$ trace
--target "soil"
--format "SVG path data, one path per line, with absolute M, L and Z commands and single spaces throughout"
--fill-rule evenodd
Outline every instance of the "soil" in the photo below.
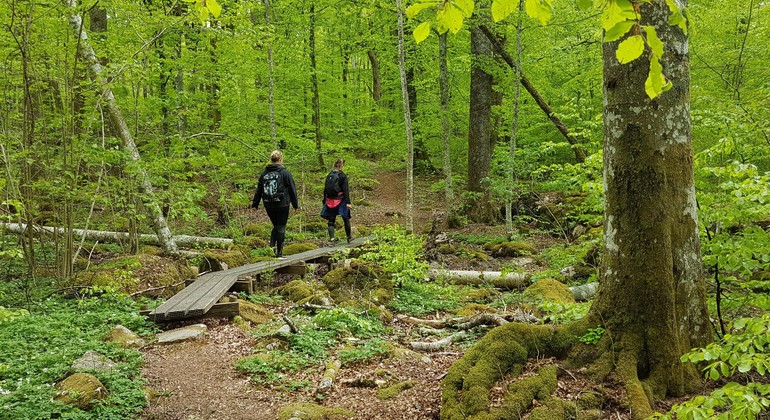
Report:
M 143 375 L 157 396 L 151 400 L 141 417 L 147 419 L 276 419 L 281 407 L 293 402 L 319 402 L 325 406 L 345 408 L 354 412 L 353 419 L 439 419 L 441 380 L 449 368 L 463 353 L 462 347 L 453 345 L 438 353 L 420 354 L 416 356 L 375 360 L 341 369 L 331 390 L 320 400 L 314 390 L 322 378 L 324 366 L 318 365 L 292 375 L 286 380 L 305 381 L 312 385 L 293 391 L 272 387 L 262 387 L 236 372 L 233 366 L 234 361 L 254 353 L 255 339 L 226 320 L 205 320 L 210 332 L 204 340 L 160 346 L 152 345 L 144 349 Z M 379 183 L 372 192 L 365 192 L 365 200 L 372 205 L 355 206 L 353 215 L 354 237 L 359 228 L 389 223 L 404 224 L 405 192 L 403 173 L 385 173 L 377 176 Z M 420 194 L 415 194 L 414 217 L 415 231 L 428 232 L 433 222 L 442 219 L 444 206 L 441 194 L 431 193 L 427 180 L 424 185 L 417 185 Z M 346 381 L 361 377 L 372 378 L 375 371 L 386 369 L 397 381 L 412 380 L 415 386 L 384 402 L 376 397 L 377 389 L 342 386 Z M 579 395 L 589 384 L 577 371 L 560 375 L 559 396 Z M 407 346 L 406 339 L 410 326 L 395 322 L 392 326 L 395 339 L 401 347 Z M 500 226 L 472 225 L 463 228 L 463 233 L 500 233 Z M 623 419 L 630 418 L 618 407 L 609 407 L 602 418 Z M 555 241 L 544 236 L 535 241 L 535 247 L 544 247 Z M 179 324 L 162 326 L 171 329 Z M 283 308 L 271 308 L 276 313 Z M 469 261 L 468 266 L 478 266 Z

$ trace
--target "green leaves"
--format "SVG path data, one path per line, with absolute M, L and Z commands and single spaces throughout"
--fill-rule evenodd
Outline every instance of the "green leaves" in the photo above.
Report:
M 409 19 L 413 18 L 422 11 L 429 8 L 433 7 L 435 4 L 435 2 L 422 2 L 413 4 L 406 9 L 406 14 Z
M 413 32 L 413 36 L 416 42 L 419 43 L 426 39 L 430 33 L 430 22 L 426 21 L 417 26 L 417 27 Z
M 588 10 L 592 5 L 592 0 L 577 0 L 577 5 L 579 10 L 584 11 Z
M 525 3 L 525 8 L 527 15 L 531 17 L 539 20 L 542 25 L 545 25 L 551 18 L 553 13 L 553 9 L 551 4 L 551 0 L 527 0 Z
M 210 13 L 214 18 L 218 18 L 221 14 L 222 8 L 216 0 L 184 0 L 185 2 L 190 3 L 194 3 L 194 13 L 197 14 L 201 24 L 205 24 L 209 18 Z
M 516 10 L 518 9 L 520 0 L 493 0 L 491 11 L 494 22 L 499 22 L 507 17 Z
M 645 82 L 645 91 L 650 99 L 654 99 L 662 93 L 668 90 L 672 87 L 672 83 L 665 78 L 662 71 L 662 67 L 657 56 L 653 56 L 650 61 L 650 67 L 648 76 Z
M 616 51 L 616 57 L 621 64 L 626 64 L 640 57 L 644 50 L 645 42 L 641 35 L 634 35 L 626 39 L 619 44 Z

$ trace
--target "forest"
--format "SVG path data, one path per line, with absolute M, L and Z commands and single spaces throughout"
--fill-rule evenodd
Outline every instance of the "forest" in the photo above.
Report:
M 770 71 L 770 3 L 759 0 L 260 0 L 0 0 L 0 152 L 4 169 L 0 189 L 0 419 L 769 419 L 770 409 Z M 297 203 L 279 235 L 262 203 L 253 209 L 262 173 L 270 163 L 280 163 L 293 176 Z M 348 175 L 340 212 L 349 204 L 350 218 L 323 219 L 326 176 L 336 167 Z M 177 318 L 164 310 L 198 287 L 219 290 L 202 312 Z

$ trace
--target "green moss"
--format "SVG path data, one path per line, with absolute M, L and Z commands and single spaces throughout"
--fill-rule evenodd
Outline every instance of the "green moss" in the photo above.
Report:
M 279 412 L 279 420 L 287 420 L 293 418 L 304 420 L 330 420 L 350 418 L 354 417 L 353 411 L 335 407 L 326 407 L 321 405 L 310 403 L 293 403 L 281 408 Z
M 238 248 L 230 250 L 222 250 L 210 249 L 204 251 L 204 257 L 209 267 L 201 267 L 201 271 L 208 271 L 212 270 L 217 271 L 227 268 L 232 268 L 244 265 L 250 262 L 248 254 Z
M 318 245 L 311 243 L 294 243 L 286 246 L 283 250 L 283 255 L 290 255 L 297 254 L 308 251 L 313 250 L 318 248 Z
M 241 318 L 254 324 L 263 324 L 271 322 L 274 318 L 273 314 L 260 305 L 243 300 L 238 299 L 239 307 L 239 313 Z
M 253 236 L 246 236 L 242 238 L 241 243 L 245 246 L 251 249 L 263 248 L 268 246 L 268 242 L 263 239 L 259 237 Z
M 560 303 L 574 303 L 575 301 L 572 293 L 566 285 L 556 280 L 549 278 L 538 280 L 538 281 L 526 289 L 523 294 L 528 297 L 540 300 L 545 300 Z
M 531 245 L 524 242 L 504 242 L 500 243 L 485 244 L 483 248 L 496 257 L 517 257 L 536 254 L 536 249 Z
M 87 411 L 95 401 L 105 399 L 110 395 L 106 388 L 95 376 L 85 373 L 75 373 L 56 385 L 57 391 L 55 398 L 65 404 L 72 404 Z
M 323 281 L 335 302 L 342 302 L 352 300 L 366 300 L 378 305 L 385 304 L 394 297 L 394 286 L 390 279 L 379 266 L 371 263 L 353 260 L 348 267 L 340 267 L 332 270 L 324 276 Z
M 453 244 L 447 243 L 440 245 L 437 249 L 439 253 L 444 254 L 453 254 L 457 252 L 457 249 Z
M 528 357 L 563 357 L 577 340 L 577 332 L 585 328 L 580 324 L 557 327 L 545 325 L 528 325 L 516 323 L 511 323 L 493 329 L 476 345 L 451 367 L 442 385 L 442 419 L 482 418 L 479 414 L 486 412 L 489 405 L 489 395 L 491 387 L 504 375 L 510 373 L 518 374 Z
M 491 313 L 496 311 L 492 309 L 486 305 L 474 303 L 466 305 L 459 309 L 455 313 L 459 316 L 472 316 L 477 315 L 483 313 Z
M 470 302 L 485 301 L 491 297 L 492 293 L 491 289 L 483 288 L 468 288 L 462 291 L 461 299 L 466 302 Z
M 405 390 L 410 389 L 414 387 L 414 381 L 410 380 L 399 382 L 388 387 L 378 390 L 377 394 L 377 398 L 383 400 L 387 400 L 391 399 L 395 397 Z
M 582 410 L 599 409 L 602 407 L 604 400 L 603 396 L 595 392 L 587 391 L 580 394 L 577 400 L 577 406 Z
M 278 288 L 275 290 L 289 300 L 296 303 L 307 299 L 313 297 L 313 291 L 309 284 L 301 280 L 294 280 Z
M 246 236 L 252 236 L 269 237 L 272 229 L 272 225 L 268 222 L 262 222 L 264 223 L 246 225 L 243 229 L 243 234 Z

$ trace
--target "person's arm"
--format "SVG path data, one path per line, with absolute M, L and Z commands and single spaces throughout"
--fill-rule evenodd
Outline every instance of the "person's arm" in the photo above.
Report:
M 292 205 L 295 210 L 299 208 L 298 201 L 295 184 L 293 178 L 291 174 L 288 170 L 285 170 L 286 179 L 288 183 L 286 186 L 288 189 L 290 199 Z
M 263 177 L 261 174 L 258 181 L 258 186 L 257 186 L 255 194 L 252 200 L 251 207 L 255 209 L 257 209 L 259 205 L 259 203 L 262 197 L 263 185 Z

